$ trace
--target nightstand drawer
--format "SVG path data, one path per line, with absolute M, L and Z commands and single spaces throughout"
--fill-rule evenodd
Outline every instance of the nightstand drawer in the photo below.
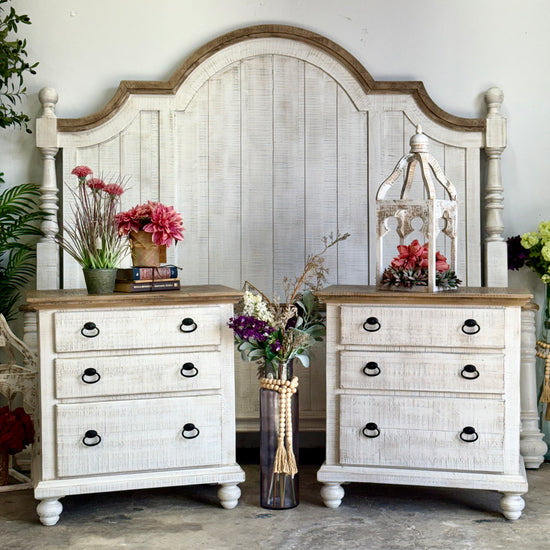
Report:
M 502 394 L 504 390 L 504 356 L 499 354 L 479 354 L 424 353 L 363 351 L 345 351 L 340 353 L 340 388 L 347 389 L 435 391 L 440 392 L 473 392 Z
M 221 352 L 188 352 L 184 350 L 178 353 L 147 355 L 97 357 L 89 357 L 74 359 L 63 358 L 55 360 L 55 397 L 59 399 L 70 398 L 125 395 L 200 390 L 215 390 L 221 388 L 222 356 Z
M 341 310 L 341 344 L 379 346 L 410 346 L 497 348 L 504 347 L 505 327 L 504 308 L 443 308 L 388 306 L 354 306 L 342 305 Z
M 221 463 L 222 398 L 216 395 L 210 396 L 119 401 L 73 405 L 63 404 L 55 406 L 57 461 L 57 475 L 61 477 L 67 476 L 86 475 L 179 468 L 213 465 Z
M 504 401 L 480 399 L 425 398 L 421 397 L 399 398 L 351 396 L 340 396 L 340 463 L 350 465 L 389 466 L 447 469 L 466 471 L 504 471 L 504 437 L 502 431 L 504 412 Z
M 220 345 L 221 329 L 224 322 L 220 308 L 215 306 L 204 307 L 170 307 L 151 309 L 108 310 L 92 309 L 85 311 L 66 311 L 56 312 L 54 318 L 55 342 L 55 352 L 140 349 L 208 345 Z

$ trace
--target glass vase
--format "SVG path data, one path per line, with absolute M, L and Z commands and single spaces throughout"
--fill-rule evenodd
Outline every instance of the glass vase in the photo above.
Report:
M 545 393 L 545 371 L 550 369 L 546 369 L 546 361 L 545 356 L 550 354 L 550 284 L 545 285 L 544 301 L 541 308 L 541 322 L 537 348 L 537 354 L 539 358 L 537 360 L 537 386 L 539 389 L 539 399 L 543 398 L 539 403 L 539 411 L 541 422 L 541 430 L 544 435 L 544 440 L 548 447 L 548 451 L 545 457 L 545 461 L 550 461 L 550 403 L 547 403 L 548 395 L 548 389 Z M 550 379 L 546 384 L 550 390 Z
M 299 474 L 274 473 L 275 460 L 279 442 L 281 403 L 280 392 L 270 389 L 260 388 L 260 503 L 262 507 L 270 509 L 288 509 L 296 507 L 299 503 Z M 291 412 L 291 426 L 288 426 L 288 416 L 284 414 L 285 428 L 284 447 L 286 452 L 288 442 L 288 428 L 292 437 L 292 449 L 298 465 L 299 441 L 299 422 L 298 391 L 290 396 Z M 281 363 L 277 369 L 283 380 L 292 380 L 292 367 L 290 363 Z

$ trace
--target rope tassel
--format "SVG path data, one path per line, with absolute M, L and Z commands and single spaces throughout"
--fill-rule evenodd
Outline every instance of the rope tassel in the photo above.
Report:
M 298 386 L 298 377 L 293 377 L 292 380 L 286 380 L 262 378 L 260 384 L 262 388 L 278 392 L 279 396 L 279 421 L 278 444 L 274 460 L 274 473 L 282 473 L 293 476 L 298 473 L 298 469 L 295 455 L 293 449 L 292 424 L 292 395 L 296 393 Z M 285 446 L 285 436 L 286 438 L 286 449 Z
M 545 369 L 543 386 L 539 402 L 547 404 L 545 416 L 545 420 L 550 420 L 550 344 L 540 340 L 536 342 L 537 346 L 536 356 L 545 360 Z

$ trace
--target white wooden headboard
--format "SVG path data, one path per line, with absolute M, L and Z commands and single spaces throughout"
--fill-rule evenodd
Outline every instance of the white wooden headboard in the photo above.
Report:
M 375 191 L 408 148 L 417 123 L 430 139 L 430 150 L 456 188 L 459 199 L 458 276 L 469 286 L 507 286 L 506 247 L 503 237 L 500 156 L 506 144 L 506 122 L 499 112 L 503 95 L 497 88 L 487 91 L 488 117 L 470 120 L 450 115 L 435 105 L 420 82 L 376 82 L 353 56 L 332 41 L 306 30 L 286 26 L 264 25 L 234 31 L 213 41 L 194 53 L 167 82 L 122 82 L 112 100 L 100 112 L 78 119 L 56 119 L 57 92 L 49 87 L 40 92 L 43 114 L 37 121 L 36 138 L 44 159 L 43 208 L 53 214 L 70 212 L 69 197 L 62 189 L 75 165 L 88 164 L 95 173 L 130 176 L 131 188 L 123 197 L 123 209 L 150 199 L 172 204 L 184 215 L 185 241 L 169 249 L 168 261 L 182 267 L 182 284 L 222 283 L 239 289 L 247 279 L 267 293 L 280 294 L 282 277 L 300 274 L 307 253 L 320 251 L 322 236 L 339 230 L 353 235 L 327 256 L 330 283 L 373 283 L 375 275 Z M 48 238 L 38 245 L 38 289 L 84 287 L 81 270 L 71 258 L 61 255 L 51 237 L 59 231 L 55 215 L 43 225 Z M 303 428 L 321 426 L 324 376 L 312 369 L 301 382 Z M 245 426 L 255 418 L 257 403 L 254 367 L 237 368 L 239 416 Z M 487 155 L 487 175 L 481 172 L 483 149 Z M 30 317 L 25 319 L 28 334 L 36 330 Z M 61 159 L 56 176 L 56 154 Z

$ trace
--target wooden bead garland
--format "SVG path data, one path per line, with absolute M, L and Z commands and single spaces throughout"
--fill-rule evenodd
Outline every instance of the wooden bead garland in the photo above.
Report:
M 278 443 L 274 463 L 274 473 L 282 473 L 294 476 L 298 471 L 296 460 L 293 449 L 291 396 L 296 393 L 298 386 L 298 377 L 294 376 L 291 380 L 286 380 L 267 378 L 260 378 L 260 384 L 261 388 L 278 392 L 279 394 L 279 420 Z M 285 447 L 285 435 L 286 437 L 286 450 Z
M 550 420 L 550 344 L 539 339 L 536 343 L 537 347 L 536 356 L 545 360 L 545 368 L 543 388 L 539 401 L 542 403 L 547 403 L 545 418 L 546 420 Z

